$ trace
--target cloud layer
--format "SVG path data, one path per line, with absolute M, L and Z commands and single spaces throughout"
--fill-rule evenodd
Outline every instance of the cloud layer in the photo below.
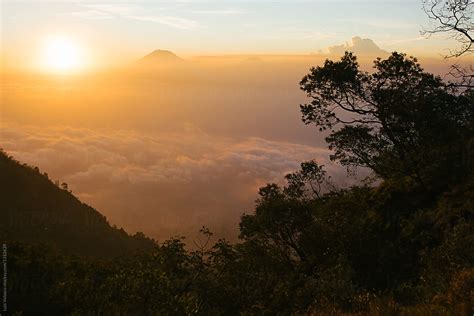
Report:
M 344 170 L 328 161 L 327 149 L 285 142 L 272 141 L 256 137 L 233 139 L 210 136 L 191 124 L 185 125 L 182 132 L 176 133 L 145 134 L 128 130 L 106 130 L 65 127 L 54 127 L 44 128 L 11 124 L 2 124 L 0 146 L 20 161 L 39 166 L 42 171 L 48 172 L 51 178 L 66 182 L 78 197 L 104 213 L 112 223 L 125 227 L 129 232 L 142 231 L 160 240 L 176 235 L 186 235 L 192 238 L 202 225 L 207 225 L 218 235 L 232 239 L 236 237 L 239 218 L 243 212 L 251 212 L 258 188 L 268 182 L 281 182 L 285 174 L 298 169 L 300 162 L 314 158 L 325 165 L 329 173 L 343 179 Z

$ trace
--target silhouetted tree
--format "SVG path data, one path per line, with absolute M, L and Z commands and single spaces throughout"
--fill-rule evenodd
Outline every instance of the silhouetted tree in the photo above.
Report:
M 457 177 L 463 166 L 457 166 L 455 161 L 459 161 L 463 149 L 458 139 L 468 137 L 468 130 L 473 119 L 472 94 L 468 93 L 461 94 L 437 77 L 424 71 L 416 59 L 399 53 L 393 53 L 387 60 L 377 59 L 374 63 L 375 72 L 371 73 L 360 71 L 356 57 L 351 53 L 347 53 L 338 61 L 326 60 L 323 66 L 312 68 L 309 74 L 304 77 L 300 84 L 301 88 L 313 100 L 309 103 L 301 105 L 303 123 L 317 125 L 320 130 L 330 130 L 331 134 L 326 138 L 330 148 L 335 151 L 331 158 L 348 167 L 366 166 L 383 178 L 410 176 L 421 184 L 433 177 Z M 434 156 L 442 158 L 434 160 Z
M 288 186 L 284 190 L 292 196 L 308 196 L 314 198 L 318 198 L 322 196 L 324 190 L 327 190 L 335 187 L 329 182 L 330 177 L 326 175 L 326 171 L 322 168 L 325 166 L 320 165 L 315 161 L 309 161 L 301 163 L 301 169 L 296 172 L 288 174 L 285 177 L 288 182 Z

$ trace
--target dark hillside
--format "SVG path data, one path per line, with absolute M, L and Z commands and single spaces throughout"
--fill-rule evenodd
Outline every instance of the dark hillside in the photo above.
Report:
M 0 218 L 0 238 L 5 241 L 18 241 L 30 243 L 44 243 L 68 254 L 99 256 L 114 256 L 152 248 L 155 243 L 138 232 L 135 236 L 128 235 L 124 230 L 111 227 L 106 218 L 93 208 L 83 203 L 67 190 L 67 185 L 57 186 L 44 174 L 40 173 L 38 168 L 19 163 L 4 152 L 0 152 Z

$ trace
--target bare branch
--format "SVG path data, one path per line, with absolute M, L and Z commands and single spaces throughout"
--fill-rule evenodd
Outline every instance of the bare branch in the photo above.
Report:
M 458 42 L 460 46 L 450 52 L 445 58 L 458 57 L 468 54 L 474 53 L 474 22 L 472 21 L 474 14 L 474 2 L 471 0 L 423 0 L 423 7 L 427 15 L 435 24 L 431 29 L 424 29 L 421 33 L 427 37 L 437 33 L 445 33 Z

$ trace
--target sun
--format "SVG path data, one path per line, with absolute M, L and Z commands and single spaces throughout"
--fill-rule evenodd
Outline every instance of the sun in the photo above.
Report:
M 44 43 L 43 49 L 42 64 L 43 68 L 48 71 L 61 72 L 67 72 L 76 71 L 83 67 L 85 63 L 85 61 L 82 47 L 76 42 L 70 38 L 65 36 L 55 36 L 47 39 Z

